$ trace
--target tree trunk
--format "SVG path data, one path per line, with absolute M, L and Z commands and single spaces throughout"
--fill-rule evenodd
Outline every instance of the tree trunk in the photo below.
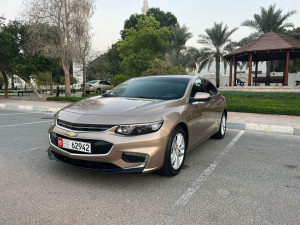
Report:
M 5 85 L 5 98 L 8 98 L 8 78 L 6 72 L 3 70 L 1 71 L 4 79 Z
M 270 78 L 271 70 L 271 61 L 267 61 L 266 64 L 266 76 L 267 82 Z M 270 86 L 270 83 L 268 82 L 265 83 L 266 86 Z
M 220 58 L 218 55 L 216 58 L 216 87 L 219 88 L 220 84 Z
M 53 75 L 51 71 L 50 74 L 50 95 L 53 95 L 53 76 L 52 78 Z
M 85 90 L 86 78 L 86 64 L 84 60 L 83 65 L 83 77 L 82 88 L 83 94 L 85 94 Z
M 14 86 L 14 75 L 11 75 L 11 88 L 13 91 L 15 87 Z
M 70 64 L 69 62 L 65 62 L 65 60 L 61 60 L 61 63 L 64 71 L 65 79 L 65 85 L 66 97 L 71 97 L 70 79 Z
M 42 97 L 38 92 L 37 90 L 31 82 L 30 80 L 25 82 L 28 84 L 26 85 L 30 86 L 31 89 L 34 93 L 39 99 L 42 99 Z

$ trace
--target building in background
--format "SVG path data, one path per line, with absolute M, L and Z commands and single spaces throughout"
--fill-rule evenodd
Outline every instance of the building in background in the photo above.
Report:
M 148 12 L 149 8 L 148 4 L 148 0 L 144 0 L 143 6 L 142 9 L 142 13 L 145 14 Z

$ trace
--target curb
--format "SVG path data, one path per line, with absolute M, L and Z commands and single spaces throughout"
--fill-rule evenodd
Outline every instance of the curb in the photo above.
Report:
M 267 125 L 245 123 L 241 123 L 227 122 L 227 128 L 232 129 L 242 130 L 251 131 L 261 132 L 268 133 L 280 134 L 293 135 L 299 135 L 300 137 L 300 128 L 291 127 L 287 126 L 283 126 Z
M 1 104 L 0 103 L 0 108 L 15 110 L 24 110 L 32 112 L 52 112 L 54 113 L 60 110 L 60 108 L 56 108 L 40 107 L 34 106 L 18 105 Z
M 239 123 L 231 122 L 227 122 L 227 128 L 230 129 L 242 130 L 260 132 L 278 134 L 295 135 L 299 135 L 300 137 L 300 128 L 291 127 L 285 126 L 265 125 L 257 124 Z M 4 104 L 0 104 L 0 108 L 15 110 L 24 110 L 32 112 L 50 112 L 54 113 L 60 110 L 62 108 L 54 108 L 40 107 L 34 106 L 16 105 Z

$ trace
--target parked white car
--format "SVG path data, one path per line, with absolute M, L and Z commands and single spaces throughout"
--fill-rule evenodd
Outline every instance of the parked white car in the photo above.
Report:
M 111 90 L 113 87 L 110 82 L 103 80 L 93 80 L 86 83 L 85 90 L 86 94 L 89 94 L 91 92 L 101 93 L 107 91 L 107 90 Z

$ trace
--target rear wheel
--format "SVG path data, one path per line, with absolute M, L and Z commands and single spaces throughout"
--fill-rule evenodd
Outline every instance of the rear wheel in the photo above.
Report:
M 90 94 L 90 91 L 86 91 L 86 94 Z
M 179 126 L 177 126 L 173 131 L 169 139 L 167 147 L 163 166 L 159 171 L 159 173 L 160 173 L 167 176 L 174 176 L 178 174 L 181 170 L 183 166 L 185 158 L 187 146 L 186 137 L 185 131 Z
M 218 133 L 217 133 L 212 137 L 219 139 L 220 139 L 224 138 L 226 131 L 226 119 L 227 121 L 226 115 L 224 112 L 221 119 L 219 130 Z
M 99 94 L 101 93 L 101 89 L 99 87 L 97 90 L 96 88 L 96 93 Z

